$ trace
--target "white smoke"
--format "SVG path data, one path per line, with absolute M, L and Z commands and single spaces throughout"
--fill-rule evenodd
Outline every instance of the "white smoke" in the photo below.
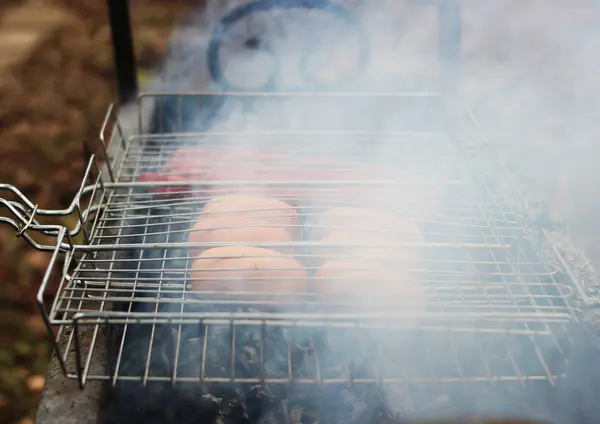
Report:
M 463 34 L 461 72 L 456 86 L 480 116 L 487 134 L 508 151 L 508 155 L 535 195 L 549 203 L 555 215 L 565 217 L 577 234 L 592 234 L 594 229 L 600 229 L 594 218 L 596 209 L 596 181 L 600 176 L 596 162 L 599 149 L 594 143 L 599 132 L 596 121 L 599 85 L 596 75 L 599 62 L 598 9 L 590 2 L 575 0 L 479 0 L 463 2 L 462 9 Z M 405 89 L 433 92 L 439 89 L 437 8 L 402 0 L 376 0 L 367 2 L 338 1 L 360 18 L 369 39 L 371 57 L 364 72 L 355 72 L 358 43 L 354 32 L 336 19 L 319 12 L 302 10 L 276 11 L 253 15 L 235 25 L 224 39 L 221 56 L 226 77 L 241 89 L 256 90 L 265 81 L 276 59 L 280 66 L 279 91 L 303 90 L 316 91 L 317 87 L 304 87 L 298 64 L 307 51 L 314 57 L 313 65 L 328 62 L 321 75 L 331 91 L 392 92 Z M 225 101 L 212 127 L 214 131 L 258 133 L 273 130 L 375 130 L 386 132 L 406 129 L 406 121 L 400 114 L 410 111 L 420 123 L 429 119 L 434 126 L 436 117 L 427 116 L 429 98 L 422 98 L 415 104 L 407 104 L 404 98 L 380 97 L 344 97 L 258 101 L 249 108 L 236 101 Z M 216 23 L 244 0 L 213 0 L 176 35 L 174 42 L 188 48 L 184 53 L 175 49 L 165 62 L 164 75 L 179 75 L 170 82 L 156 82 L 158 89 L 218 92 L 219 88 L 210 78 L 205 50 Z M 343 139 L 332 151 L 331 142 L 313 146 L 313 152 L 333 156 L 343 152 L 349 162 L 358 161 L 366 154 L 349 139 L 345 147 Z M 439 193 L 399 193 L 380 188 L 364 201 L 371 203 L 375 195 L 400 205 L 409 196 L 431 200 Z M 369 156 L 387 160 L 397 148 L 394 137 L 382 137 L 371 141 Z M 266 53 L 249 51 L 243 43 L 252 38 L 264 40 L 275 53 L 275 58 Z M 245 139 L 245 149 L 257 139 L 256 149 L 264 149 L 268 143 L 259 137 L 249 137 Z M 422 178 L 442 176 L 423 169 Z M 595 240 L 580 239 L 589 249 Z

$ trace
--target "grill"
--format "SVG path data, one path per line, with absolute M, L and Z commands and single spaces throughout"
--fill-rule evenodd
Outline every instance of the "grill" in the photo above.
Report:
M 52 251 L 52 258 L 38 295 L 41 311 L 55 345 L 55 358 L 63 374 L 83 388 L 93 382 L 105 383 L 100 422 L 209 422 L 362 422 L 461 412 L 508 412 L 521 415 L 572 419 L 573 386 L 595 386 L 597 379 L 589 368 L 589 359 L 597 347 L 585 323 L 585 309 L 591 306 L 584 287 L 547 233 L 532 225 L 532 209 L 485 137 L 471 110 L 444 92 L 330 93 L 168 93 L 141 94 L 138 99 L 138 127 L 130 134 L 110 107 L 100 135 L 102 163 L 92 154 L 80 189 L 70 207 L 61 211 L 42 210 L 12 186 L 0 186 L 13 193 L 13 200 L 1 200 L 14 216 L 2 219 L 37 249 Z M 289 251 L 304 265 L 314 286 L 334 283 L 334 278 L 315 276 L 316 264 L 324 259 L 323 251 L 350 245 L 314 241 L 313 232 L 344 227 L 318 227 L 313 219 L 328 208 L 362 207 L 368 198 L 402 193 L 402 200 L 388 209 L 419 224 L 420 239 L 393 243 L 355 243 L 355 248 L 418 248 L 420 256 L 401 265 L 419 276 L 420 296 L 397 295 L 324 298 L 307 289 L 291 297 L 239 288 L 235 291 L 197 290 L 193 250 L 225 244 L 189 242 L 191 230 L 209 199 L 241 190 L 246 194 L 275 197 L 293 204 L 300 218 L 295 242 L 236 243 Z M 357 119 L 348 130 L 324 127 L 317 117 L 306 116 L 297 129 L 273 125 L 258 132 L 189 129 L 189 118 L 201 115 L 214 100 L 247 104 L 248 100 L 280 108 L 291 102 L 327 104 L 377 105 L 396 110 L 398 118 L 382 132 Z M 241 161 L 230 154 L 258 141 L 272 154 L 297 158 L 298 162 L 269 162 L 268 171 L 289 178 L 205 180 L 204 173 L 231 166 L 232 161 L 253 170 L 266 166 L 251 154 Z M 182 151 L 191 157 L 201 147 L 212 159 L 193 163 L 193 171 L 168 166 Z M 383 169 L 391 165 L 399 178 L 357 178 L 357 169 Z M 335 159 L 326 171 L 335 178 L 298 178 L 309 164 L 316 173 L 322 160 Z M 30 235 L 36 231 L 57 240 L 54 245 L 38 245 Z M 42 225 L 43 217 L 71 218 L 72 225 Z M 222 269 L 210 279 L 234 286 L 235 280 Z M 356 252 L 343 258 L 360 263 L 361 258 Z M 386 146 L 385 162 L 377 148 Z M 595 415 L 585 410 L 586 423 Z M 154 108 L 148 123 L 148 105 Z M 586 396 L 576 395 L 589 407 Z
M 22 222 L 14 223 L 24 236 L 35 230 L 58 235 L 47 277 L 42 284 L 39 299 L 46 298 L 51 274 L 59 274 L 60 282 L 50 307 L 42 312 L 57 341 L 55 347 L 64 373 L 82 386 L 93 380 L 105 381 L 116 390 L 134 390 L 138 395 L 160 383 L 174 390 L 191 391 L 225 386 L 272 387 L 274 394 L 295 386 L 299 393 L 328 392 L 328 387 L 347 388 L 352 397 L 390 386 L 397 390 L 413 387 L 420 399 L 413 401 L 402 394 L 403 404 L 414 413 L 436 410 L 436 401 L 458 383 L 461 395 L 453 394 L 451 404 L 459 411 L 477 393 L 481 404 L 493 404 L 499 395 L 507 405 L 518 400 L 518 408 L 533 408 L 521 399 L 526 388 L 537 394 L 541 386 L 555 386 L 568 376 L 568 353 L 576 339 L 573 326 L 581 327 L 581 288 L 567 277 L 570 271 L 549 242 L 527 224 L 523 201 L 517 190 L 506 191 L 510 180 L 491 158 L 488 144 L 476 139 L 458 141 L 452 133 L 391 131 L 385 134 L 366 131 L 276 131 L 259 134 L 267 142 L 277 140 L 277 149 L 297 158 L 308 155 L 311 146 L 335 145 L 342 139 L 355 148 L 348 156 L 370 159 L 364 141 L 385 138 L 397 147 L 388 157 L 402 171 L 419 170 L 426 177 L 396 182 L 388 180 L 270 181 L 260 194 L 285 186 L 290 192 L 283 200 L 292 201 L 305 190 L 322 199 L 318 206 L 296 207 L 303 221 L 301 240 L 293 243 L 307 267 L 321 255 L 313 249 L 336 246 L 310 241 L 311 217 L 322 208 L 360 205 L 362 196 L 334 196 L 351 187 L 363 187 L 371 194 L 388 185 L 414 195 L 395 211 L 418 221 L 424 240 L 398 244 L 422 249 L 424 259 L 413 265 L 423 272 L 424 304 L 411 303 L 410 296 L 372 300 L 377 309 L 335 309 L 344 301 L 325 301 L 308 292 L 296 295 L 293 300 L 266 298 L 255 292 L 198 292 L 191 289 L 192 248 L 202 245 L 186 241 L 207 200 L 248 181 L 214 181 L 208 190 L 205 181 L 179 178 L 174 182 L 138 182 L 144 171 L 166 169 L 164 163 L 186 144 L 227 151 L 248 139 L 248 133 L 140 134 L 125 138 L 117 121 L 111 137 L 103 137 L 108 164 L 101 172 L 92 156 L 81 189 L 69 210 L 45 212 L 26 201 L 8 203 Z M 41 226 L 35 217 L 49 214 L 78 216 L 74 228 Z M 350 175 L 358 164 L 349 162 L 335 171 Z M 397 94 L 398 104 L 415 104 L 408 94 Z M 108 353 L 108 361 L 99 371 L 94 362 Z M 484 390 L 469 388 L 463 384 L 487 383 Z M 268 312 L 273 304 L 286 307 L 284 312 Z M 443 96 L 430 94 L 427 101 L 438 103 Z M 287 247 L 281 243 L 262 243 L 267 247 Z M 169 177 L 169 172 L 158 171 L 156 179 Z M 106 118 L 107 129 L 112 122 L 112 108 Z M 171 186 L 167 196 L 156 190 Z M 464 114 L 476 125 L 468 108 Z M 361 300 L 361 308 L 369 305 L 370 300 Z

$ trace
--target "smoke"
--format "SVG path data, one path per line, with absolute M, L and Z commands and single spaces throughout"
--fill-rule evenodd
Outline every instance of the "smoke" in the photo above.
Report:
M 599 8 L 592 2 L 581 1 L 533 2 L 489 1 L 468 4 L 464 9 L 465 32 L 464 45 L 465 69 L 463 87 L 479 110 L 480 118 L 486 121 L 486 132 L 510 151 L 512 161 L 534 189 L 533 194 L 548 203 L 555 218 L 564 219 L 571 225 L 578 243 L 593 249 L 593 240 L 580 237 L 597 225 L 590 215 L 594 210 L 595 174 L 593 160 L 597 150 L 595 143 L 599 133 L 593 122 L 593 104 L 600 87 L 591 70 L 596 67 L 600 58 L 594 51 L 599 41 L 597 30 L 591 20 L 598 16 Z
M 595 73 L 599 63 L 598 8 L 589 2 L 574 0 L 479 0 L 463 4 L 462 66 L 457 86 L 483 122 L 486 133 L 506 151 L 511 166 L 528 185 L 531 193 L 549 204 L 553 215 L 566 219 L 579 242 L 589 249 L 595 241 L 579 237 L 600 228 L 595 220 L 597 173 L 597 100 L 600 87 Z M 351 26 L 324 12 L 301 10 L 279 10 L 254 14 L 238 22 L 224 35 L 221 53 L 224 75 L 236 88 L 259 91 L 272 75 L 278 91 L 391 92 L 405 90 L 432 92 L 438 91 L 437 8 L 399 0 L 377 0 L 372 2 L 346 1 L 340 2 L 361 20 L 371 50 L 370 60 L 360 70 L 360 34 Z M 351 164 L 374 160 L 405 168 L 413 179 L 436 181 L 450 177 L 443 167 L 422 167 L 418 161 L 402 161 L 394 132 L 441 132 L 439 97 L 423 96 L 415 98 L 364 95 L 339 97 L 296 97 L 242 101 L 233 97 L 221 102 L 215 115 L 191 112 L 183 130 L 204 129 L 206 116 L 210 115 L 212 132 L 246 132 L 243 144 L 232 139 L 222 148 L 236 150 L 284 150 L 306 156 L 335 158 Z M 166 91 L 221 91 L 210 76 L 205 52 L 215 24 L 228 12 L 241 4 L 243 0 L 213 0 L 174 36 L 173 47 L 153 88 Z M 371 192 L 363 207 L 381 203 L 424 221 L 441 213 L 439 201 L 450 193 L 425 188 L 398 190 L 381 187 Z M 307 139 L 279 143 L 273 138 L 254 135 L 276 130 L 380 131 L 383 135 L 367 141 L 350 136 L 337 138 L 333 141 Z M 386 394 L 391 405 L 406 405 L 406 393 L 389 390 Z M 456 349 L 464 354 L 476 342 L 475 337 L 464 336 Z M 307 82 L 301 70 L 303 64 L 316 81 Z M 384 359 L 386 369 L 396 362 L 392 356 Z M 439 335 L 438 346 L 443 351 L 445 336 Z M 385 345 L 410 343 L 405 338 Z M 556 347 L 550 345 L 545 353 L 552 355 Z M 245 164 L 234 164 L 237 173 Z M 520 358 L 523 363 L 539 360 Z M 493 349 L 507 349 L 501 344 Z

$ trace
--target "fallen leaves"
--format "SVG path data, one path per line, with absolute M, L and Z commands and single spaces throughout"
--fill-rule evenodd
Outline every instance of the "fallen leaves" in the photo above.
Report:
M 26 384 L 28 388 L 31 392 L 40 392 L 43 390 L 45 383 L 45 377 L 40 375 L 32 375 L 27 379 Z
M 47 267 L 50 260 L 50 256 L 48 253 L 31 249 L 25 256 L 25 262 L 27 266 L 38 272 L 45 271 L 46 267 Z
M 39 335 L 37 336 L 43 337 L 47 336 L 47 329 L 43 320 L 40 315 L 32 315 L 26 319 L 26 325 L 29 330 L 34 334 Z
M 45 209 L 68 207 L 78 187 L 86 165 L 82 159 L 83 140 L 96 147 L 98 135 L 107 106 L 116 99 L 109 30 L 105 3 L 94 0 L 58 0 L 57 2 L 77 15 L 81 21 L 61 30 L 50 40 L 23 66 L 6 76 L 0 86 L 0 130 L 3 136 L 0 151 L 4 166 L 0 170 L 0 182 L 16 185 L 34 203 Z M 0 321 L 0 415 L 11 417 L 11 423 L 32 424 L 40 393 L 45 385 L 44 375 L 50 351 L 45 324 L 36 312 L 35 297 L 42 274 L 50 261 L 50 254 L 33 250 L 7 226 L 0 226 L 0 259 L 3 265 L 0 271 L 0 282 L 4 287 L 0 296 L 13 312 Z M 142 29 L 142 38 L 136 44 L 140 58 L 146 62 L 160 56 L 168 37 L 169 27 L 173 25 L 174 6 L 169 2 L 154 17 L 143 19 L 144 11 L 159 2 L 153 0 L 132 4 L 132 13 L 137 29 Z M 56 240 L 33 233 L 32 237 L 39 243 L 50 244 Z M 65 222 L 55 219 L 51 223 L 74 225 L 75 220 Z M 49 291 L 57 287 L 53 280 Z M 50 0 L 37 0 L 45 4 Z M 157 31 L 147 30 L 156 26 Z

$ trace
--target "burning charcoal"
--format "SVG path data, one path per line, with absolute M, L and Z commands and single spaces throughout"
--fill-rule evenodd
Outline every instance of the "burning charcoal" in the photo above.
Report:
M 259 401 L 268 403 L 272 402 L 272 398 L 264 387 L 260 385 L 255 385 L 250 388 L 250 389 L 247 395 L 248 399 L 259 400 Z
M 260 359 L 257 354 L 255 349 L 246 345 L 242 350 L 236 357 L 236 375 L 251 376 L 260 374 Z
M 306 386 L 298 386 L 291 390 L 288 396 L 288 403 L 301 409 L 304 411 L 312 411 L 319 412 L 320 403 L 322 399 L 318 396 L 321 395 L 320 390 L 315 390 L 315 386 L 308 385 Z
M 324 405 L 328 410 L 328 417 L 336 422 L 345 422 L 352 413 L 354 409 L 354 405 L 355 397 L 351 395 L 348 391 L 344 390 L 341 391 L 337 388 L 331 388 L 324 392 L 324 397 L 326 401 Z
M 367 407 L 366 403 L 362 401 L 357 401 L 354 405 L 354 407 L 351 416 L 351 420 L 354 421 L 358 420 L 364 413 Z
M 278 416 L 279 415 L 274 412 L 270 412 L 260 417 L 259 421 L 258 419 L 258 424 L 280 424 L 285 421 L 281 421 Z
M 343 390 L 340 395 L 341 400 L 346 404 L 351 405 L 350 411 L 350 419 L 353 421 L 358 419 L 363 414 L 367 407 L 366 403 L 361 399 L 355 396 L 347 390 Z
M 183 332 L 180 338 L 178 357 L 176 365 L 177 367 L 177 375 L 188 376 L 200 376 L 200 369 L 202 361 L 202 351 L 203 343 L 201 338 L 185 338 Z
M 168 376 L 172 374 L 172 368 L 171 361 L 169 358 L 173 356 L 166 351 L 167 346 L 161 345 L 155 345 L 151 354 L 149 366 L 149 375 L 160 376 Z
M 174 355 L 174 346 L 169 326 L 160 326 L 156 325 L 154 333 L 154 339 L 149 353 L 150 357 L 149 370 L 148 368 L 149 375 L 167 376 L 172 373 L 172 363 L 171 359 Z
M 279 374 L 280 369 L 280 365 L 281 364 L 276 361 L 267 361 L 264 366 L 265 370 L 265 374 L 269 376 L 275 376 Z
M 149 335 L 150 326 L 129 326 L 126 334 L 127 338 L 122 350 L 120 366 L 118 372 L 119 375 L 128 376 L 138 376 L 143 375 L 148 353 Z
M 324 367 L 323 374 L 323 378 L 344 378 L 346 373 L 347 365 L 345 364 L 336 364 L 334 365 L 327 365 L 325 369 Z
M 361 416 L 357 421 L 361 423 L 379 423 L 393 420 L 396 415 L 389 411 L 389 409 L 383 405 L 380 404 L 373 407 L 366 408 Z
M 255 422 L 262 416 L 265 411 L 273 409 L 275 402 L 275 397 L 269 394 L 266 389 L 259 385 L 255 385 L 250 388 L 245 398 L 245 403 L 248 417 L 251 422 Z
M 249 346 L 244 347 L 244 352 L 247 354 L 249 362 L 253 363 L 257 363 L 260 362 L 260 358 L 257 351 L 253 348 Z
M 276 377 L 283 378 L 288 377 L 288 364 L 289 360 L 282 350 L 278 350 L 274 352 L 272 361 L 278 365 L 278 369 L 275 374 L 271 374 Z
M 292 373 L 297 378 L 315 378 L 316 374 L 316 365 L 317 367 L 315 351 L 312 341 L 306 340 L 300 340 L 302 341 L 295 340 L 292 346 L 291 358 L 292 364 Z
M 282 333 L 281 329 L 269 329 L 274 331 L 269 331 L 265 332 L 264 354 L 265 366 L 265 375 L 272 378 L 285 378 L 288 374 L 288 346 L 286 342 L 282 340 Z
M 228 326 L 216 326 L 209 328 L 208 334 L 206 357 L 207 376 L 214 377 L 221 377 L 223 378 L 230 377 L 231 373 L 231 328 Z
M 319 420 L 319 416 L 318 414 L 314 412 L 304 411 L 302 415 L 302 424 L 318 424 Z
M 302 411 L 298 408 L 292 408 L 289 414 L 289 419 L 291 424 L 300 424 L 302 421 Z
M 243 424 L 248 422 L 248 416 L 247 411 L 243 402 L 239 399 L 234 399 L 229 401 L 221 406 L 221 412 L 223 419 L 224 424 Z
M 236 374 L 239 373 L 242 375 L 250 377 L 255 377 L 260 376 L 261 370 L 260 371 L 261 361 L 259 350 L 260 343 L 256 343 L 249 339 L 254 335 L 243 331 L 243 329 L 236 329 L 236 345 L 235 349 L 237 353 L 236 356 Z
M 214 411 L 220 410 L 220 406 L 222 402 L 222 398 L 219 398 L 209 394 L 202 394 L 201 399 L 200 397 L 201 402 L 205 408 L 210 409 L 214 409 Z
M 366 378 L 371 377 L 372 371 L 371 373 L 372 366 L 366 358 L 358 358 L 350 362 L 348 366 L 349 372 L 354 378 Z
M 208 376 L 216 378 L 227 378 L 229 373 L 228 372 L 224 367 L 218 365 L 214 365 L 208 369 L 207 372 Z

